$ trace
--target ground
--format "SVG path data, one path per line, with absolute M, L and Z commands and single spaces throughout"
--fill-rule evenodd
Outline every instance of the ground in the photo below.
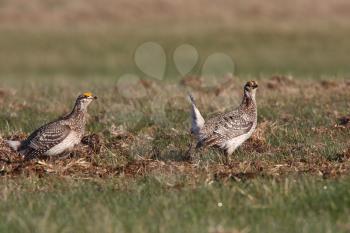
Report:
M 149 8 L 163 9 L 164 15 L 153 15 L 148 23 L 142 24 L 137 21 L 138 7 L 124 3 L 131 13 L 114 18 L 102 5 L 99 11 L 105 18 L 91 13 L 92 0 L 83 8 L 74 8 L 62 0 L 62 5 L 46 4 L 39 0 L 30 7 L 22 6 L 24 18 L 16 17 L 16 7 L 7 1 L 1 1 L 2 20 L 0 26 L 0 232 L 210 232 L 214 233 L 243 232 L 349 232 L 350 196 L 350 125 L 349 36 L 346 1 L 334 1 L 333 5 L 318 4 L 310 15 L 300 0 L 290 11 L 272 7 L 275 3 L 261 5 L 254 1 L 233 11 L 232 16 L 224 9 L 225 14 L 214 22 L 174 23 L 170 28 L 166 23 L 173 23 L 170 18 L 192 19 L 190 7 L 178 15 L 168 9 L 170 3 L 162 4 L 160 0 Z M 191 156 L 187 153 L 192 140 L 190 133 L 188 90 L 192 93 L 204 117 L 236 107 L 240 102 L 243 84 L 250 79 L 258 80 L 258 127 L 253 137 L 231 156 L 230 164 L 226 164 L 221 154 L 214 150 L 201 150 Z M 86 136 L 80 146 L 58 158 L 25 162 L 5 145 L 5 139 L 22 139 L 42 124 L 70 111 L 77 95 L 90 90 L 100 98 L 90 106 Z M 137 52 L 140 45 L 151 40 L 164 49 L 165 68 L 161 76 L 156 79 L 136 63 Z M 216 85 L 207 85 L 205 59 L 214 53 L 227 54 L 233 61 L 232 71 L 215 75 Z M 173 55 L 177 47 L 187 43 L 197 50 L 199 59 L 189 74 L 183 75 L 177 70 Z M 216 11 L 222 12 L 219 6 L 193 18 L 214 17 Z M 41 15 L 34 14 L 43 10 L 52 10 L 55 14 Z M 139 77 L 131 81 L 123 78 L 126 73 Z M 77 24 L 67 25 L 73 14 Z M 141 14 L 139 21 L 148 21 L 147 15 Z M 131 15 L 135 24 L 127 26 Z M 114 26 L 119 20 L 123 23 L 120 27 Z M 154 67 L 164 63 L 160 58 Z M 171 9 L 182 7 L 174 3 Z M 241 26 L 237 19 L 245 20 Z M 166 16 L 166 22 L 158 22 Z M 72 12 L 65 10 L 68 5 Z

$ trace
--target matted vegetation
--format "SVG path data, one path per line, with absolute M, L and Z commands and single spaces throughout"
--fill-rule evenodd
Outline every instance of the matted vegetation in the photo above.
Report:
M 91 134 L 85 137 L 81 146 L 74 151 L 65 155 L 66 159 L 54 158 L 48 161 L 33 161 L 25 163 L 2 142 L 2 175 L 40 174 L 73 175 L 79 177 L 107 177 L 122 174 L 133 176 L 145 176 L 155 173 L 176 173 L 212 175 L 217 178 L 253 178 L 261 176 L 273 176 L 303 174 L 319 175 L 325 177 L 336 177 L 349 172 L 350 164 L 348 160 L 350 156 L 348 137 L 348 122 L 346 116 L 348 105 L 350 82 L 341 80 L 333 81 L 296 80 L 291 77 L 275 76 L 269 79 L 261 79 L 258 96 L 259 116 L 258 129 L 250 140 L 233 156 L 230 164 L 224 164 L 220 153 L 211 150 L 199 151 L 189 157 L 188 149 L 192 139 L 189 133 L 189 104 L 186 98 L 186 89 L 191 89 L 202 111 L 208 115 L 239 104 L 242 92 L 241 79 L 230 78 L 221 86 L 216 86 L 208 89 L 201 86 L 199 76 L 196 83 L 191 76 L 176 85 L 153 81 L 139 81 L 131 91 L 140 91 L 141 86 L 146 89 L 146 96 L 133 99 L 126 98 L 119 94 L 117 87 L 109 89 L 100 83 L 94 87 L 102 100 L 92 107 L 89 129 Z M 4 106 L 10 106 L 2 111 L 2 119 L 7 119 L 2 126 L 3 135 L 3 139 L 23 139 L 26 135 L 21 128 L 14 128 L 23 121 L 23 130 L 29 132 L 48 117 L 42 117 L 45 112 L 60 112 L 48 110 L 52 97 L 43 96 L 32 96 L 39 104 L 19 104 L 23 93 L 15 94 L 10 91 L 3 91 Z M 50 81 L 59 89 L 68 89 L 66 82 Z M 55 109 L 68 111 L 68 103 L 56 103 Z

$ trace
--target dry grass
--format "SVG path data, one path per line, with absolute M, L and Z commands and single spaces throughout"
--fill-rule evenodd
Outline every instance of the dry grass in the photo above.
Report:
M 129 127 L 110 125 L 111 121 L 103 110 L 100 116 L 91 118 L 106 124 L 99 133 L 89 135 L 83 139 L 83 145 L 71 152 L 66 154 L 61 158 L 23 162 L 19 156 L 8 148 L 1 138 L 1 148 L 0 175 L 12 177 L 20 175 L 35 176 L 68 176 L 92 179 L 118 176 L 141 177 L 157 174 L 170 175 L 190 175 L 199 180 L 206 176 L 210 180 L 241 180 L 262 177 L 284 177 L 292 175 L 308 174 L 325 178 L 334 178 L 350 173 L 350 148 L 348 140 L 348 120 L 336 121 L 341 115 L 336 108 L 343 109 L 342 104 L 346 103 L 350 86 L 349 81 L 304 81 L 296 80 L 291 77 L 275 76 L 269 79 L 260 81 L 260 89 L 258 95 L 258 104 L 261 111 L 258 128 L 252 138 L 233 156 L 229 165 L 225 164 L 221 161 L 222 156 L 214 151 L 200 151 L 191 160 L 185 155 L 191 139 L 187 133 L 188 121 L 186 120 L 189 106 L 184 96 L 180 95 L 182 89 L 190 87 L 204 113 L 220 111 L 230 103 L 238 104 L 241 80 L 230 77 L 231 85 L 227 85 L 227 79 L 222 86 L 216 86 L 208 89 L 201 86 L 200 78 L 195 82 L 181 81 L 179 85 L 145 81 L 140 81 L 140 85 L 147 89 L 148 95 L 138 100 L 131 100 L 117 95 L 111 100 L 106 99 L 106 105 L 111 101 L 120 101 L 110 111 L 120 112 L 124 111 L 136 111 L 139 106 L 136 102 L 141 101 L 146 109 L 153 106 L 157 100 L 164 106 L 164 112 L 145 110 L 144 114 L 149 117 L 166 117 L 158 123 L 152 120 L 129 122 Z M 22 139 L 26 136 L 23 132 L 16 135 L 8 135 L 4 138 Z M 164 96 L 164 98 L 153 100 L 149 96 Z M 300 134 L 307 134 L 308 139 L 298 138 Z M 162 122 L 167 122 L 165 130 Z M 3 97 L 10 94 L 4 92 Z M 220 103 L 225 98 L 227 102 Z M 294 109 L 299 105 L 301 109 Z M 102 109 L 107 106 L 98 106 Z M 280 140 L 279 144 L 273 141 Z

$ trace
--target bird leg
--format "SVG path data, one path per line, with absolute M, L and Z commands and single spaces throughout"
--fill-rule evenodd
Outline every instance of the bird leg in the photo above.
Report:
M 225 160 L 224 163 L 224 165 L 230 165 L 231 162 L 230 155 L 226 150 L 224 153 Z
M 185 160 L 192 161 L 194 159 L 194 155 L 196 151 L 195 148 L 194 143 L 193 145 L 193 141 L 192 139 L 188 149 L 185 153 L 184 158 Z

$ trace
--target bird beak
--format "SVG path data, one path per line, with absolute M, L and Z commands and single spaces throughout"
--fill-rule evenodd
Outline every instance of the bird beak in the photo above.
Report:
M 97 96 L 93 96 L 94 101 L 95 100 L 99 98 Z

